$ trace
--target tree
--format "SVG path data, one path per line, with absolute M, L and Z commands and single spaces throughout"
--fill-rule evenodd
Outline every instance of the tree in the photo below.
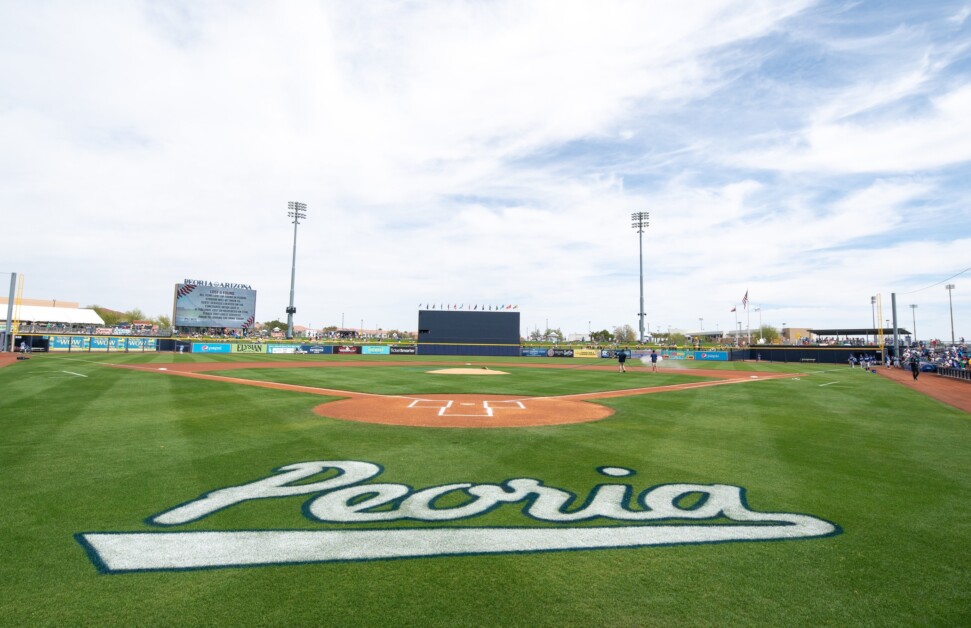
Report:
M 608 330 L 604 329 L 599 331 L 592 332 L 590 335 L 592 341 L 599 343 L 608 343 L 613 341 L 614 337 Z
M 680 333 L 673 333 L 669 334 L 667 340 L 668 344 L 678 346 L 683 346 L 687 344 L 687 339 L 685 335 Z
M 529 332 L 528 337 L 530 341 L 537 342 L 541 340 L 542 335 L 538 329 L 538 328 Z
M 630 325 L 625 325 L 621 326 L 615 327 L 614 332 L 614 337 L 617 343 L 627 343 L 634 342 L 637 338 L 635 331 Z
M 267 331 L 273 331 L 276 327 L 281 331 L 285 331 L 287 328 L 287 324 L 281 321 L 275 319 L 270 321 L 263 323 L 263 329 Z
M 151 320 L 156 325 L 161 329 L 169 329 L 172 327 L 171 320 L 167 315 L 161 315 Z
M 90 305 L 86 307 L 95 311 L 104 322 L 106 326 L 113 326 L 124 319 L 125 313 L 113 310 L 97 305 Z
M 547 328 L 544 333 L 543 336 L 546 341 L 562 342 L 564 337 L 562 332 L 559 328 L 553 329 Z
M 146 317 L 142 310 L 138 308 L 134 308 L 124 313 L 124 320 L 129 322 L 133 322 L 137 320 L 145 320 Z
M 759 331 L 759 337 L 764 338 L 767 344 L 774 344 L 780 339 L 780 333 L 776 328 L 770 325 L 763 325 Z

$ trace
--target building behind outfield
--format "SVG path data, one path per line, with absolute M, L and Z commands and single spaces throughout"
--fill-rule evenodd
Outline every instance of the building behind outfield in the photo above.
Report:
M 520 311 L 511 311 L 420 310 L 418 324 L 418 354 L 423 355 L 513 356 L 521 356 L 520 341 Z

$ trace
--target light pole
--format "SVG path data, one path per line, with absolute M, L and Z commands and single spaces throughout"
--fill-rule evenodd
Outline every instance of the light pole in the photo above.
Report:
M 643 237 L 644 229 L 649 226 L 649 212 L 636 212 L 631 214 L 632 223 L 632 227 L 636 229 L 639 236 L 640 285 L 640 292 L 639 325 L 640 341 L 643 345 L 644 339 L 644 319 L 645 315 L 644 308 L 644 292 L 643 269 Z
M 951 326 L 952 348 L 955 344 L 955 338 L 953 318 L 953 310 L 952 291 L 956 286 L 953 284 L 948 284 L 944 287 L 948 290 L 949 297 L 949 301 L 950 319 Z
M 875 320 L 875 312 L 876 296 L 871 296 L 871 305 L 872 323 L 874 335 L 876 333 Z
M 296 312 L 294 304 L 295 266 L 296 252 L 297 230 L 300 219 L 306 218 L 306 212 L 307 204 L 298 202 L 288 202 L 288 216 L 293 218 L 294 232 L 291 277 L 290 297 L 289 304 L 286 310 L 288 316 L 286 338 L 293 339 L 293 316 Z
M 760 340 L 764 340 L 764 335 L 762 327 L 761 306 L 754 308 L 756 312 L 760 313 L 759 314 L 759 324 Z
M 917 304 L 910 304 L 909 306 L 912 310 L 913 334 L 913 342 L 919 344 L 916 326 L 916 317 L 915 313 L 918 306 Z
M 703 317 L 699 317 L 700 330 L 703 331 Z
M 9 297 L 7 306 L 6 323 L 4 330 L 4 341 L 0 351 L 7 351 L 14 352 L 15 333 L 13 333 L 13 316 L 17 293 L 18 275 L 15 271 L 10 273 L 10 286 Z

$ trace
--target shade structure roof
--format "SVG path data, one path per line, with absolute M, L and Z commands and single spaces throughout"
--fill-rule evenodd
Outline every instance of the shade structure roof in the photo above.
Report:
M 882 332 L 884 336 L 893 335 L 893 328 L 834 328 L 832 329 L 809 329 L 810 332 L 818 336 L 875 336 Z M 897 328 L 898 335 L 911 335 L 911 332 L 903 328 Z
M 22 322 L 94 325 L 101 326 L 105 323 L 93 309 L 56 307 L 31 305 L 15 305 L 13 310 L 15 319 Z M 6 318 L 6 304 L 0 313 L 0 318 Z

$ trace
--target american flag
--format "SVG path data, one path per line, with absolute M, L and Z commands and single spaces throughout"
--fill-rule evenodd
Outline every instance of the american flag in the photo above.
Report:
M 746 291 L 745 295 L 744 295 L 742 300 L 742 304 L 744 308 L 747 308 L 748 298 L 748 291 Z

